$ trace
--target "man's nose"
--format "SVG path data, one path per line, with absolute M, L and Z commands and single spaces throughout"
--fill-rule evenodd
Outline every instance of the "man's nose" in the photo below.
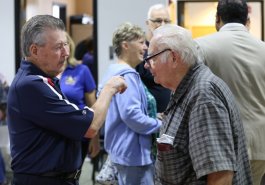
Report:
M 144 46 L 144 50 L 147 50 L 148 48 L 146 44 L 145 42 L 143 48 Z
M 63 55 L 68 57 L 70 54 L 70 50 L 69 45 L 66 45 L 62 47 Z
M 144 67 L 145 69 L 149 69 L 150 71 L 151 66 L 146 62 L 144 60 Z
M 161 26 L 166 24 L 164 19 L 163 21 L 162 19 Z

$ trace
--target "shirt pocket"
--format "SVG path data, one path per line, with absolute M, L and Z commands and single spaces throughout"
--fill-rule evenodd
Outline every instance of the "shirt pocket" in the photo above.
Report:
M 157 174 L 162 181 L 168 184 L 183 184 L 181 180 L 183 180 L 182 178 L 178 177 L 179 175 L 179 171 L 183 169 L 183 173 L 186 173 L 186 170 L 190 169 L 188 164 L 187 163 L 189 160 L 189 156 L 186 152 L 187 148 L 183 150 L 182 146 L 180 147 L 175 144 L 173 146 L 170 144 L 161 143 L 157 143 L 157 152 L 156 169 L 158 173 Z

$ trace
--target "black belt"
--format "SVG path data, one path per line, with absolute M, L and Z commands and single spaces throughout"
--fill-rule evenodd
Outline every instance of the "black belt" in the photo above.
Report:
M 50 177 L 51 177 L 63 179 L 72 179 L 76 180 L 79 179 L 81 172 L 81 170 L 77 170 L 73 172 L 49 172 L 40 174 L 37 176 Z
M 81 172 L 81 170 L 77 170 L 73 172 L 49 172 L 40 174 L 36 174 L 20 173 L 14 173 L 14 175 L 24 175 L 45 177 L 49 177 L 61 179 L 70 180 L 78 180 L 80 176 Z

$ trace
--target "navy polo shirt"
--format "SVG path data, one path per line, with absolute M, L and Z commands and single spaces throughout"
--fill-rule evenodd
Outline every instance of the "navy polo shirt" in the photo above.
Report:
M 11 164 L 12 170 L 16 173 L 38 174 L 48 172 L 70 172 L 80 168 L 82 163 L 81 158 L 81 147 L 80 142 L 85 134 L 91 123 L 94 115 L 93 110 L 87 107 L 80 109 L 75 105 L 68 101 L 61 92 L 57 80 L 48 77 L 43 72 L 30 62 L 22 61 L 19 69 L 10 87 L 7 101 L 8 109 L 7 113 L 8 117 L 8 123 L 10 138 L 12 163 Z

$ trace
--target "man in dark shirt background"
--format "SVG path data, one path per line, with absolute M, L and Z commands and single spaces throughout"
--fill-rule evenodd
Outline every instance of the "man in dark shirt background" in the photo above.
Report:
M 167 89 L 163 87 L 159 84 L 156 84 L 152 75 L 149 70 L 144 68 L 144 62 L 141 62 L 136 68 L 137 72 L 139 73 L 142 80 L 145 85 L 155 98 L 157 103 L 157 111 L 158 113 L 162 113 L 166 108 L 168 104 L 170 97 L 170 90 Z M 154 30 L 162 25 L 167 24 L 171 22 L 170 20 L 169 13 L 166 7 L 162 4 L 156 4 L 152 6 L 149 9 L 147 17 L 146 24 L 148 28 L 148 31 L 146 35 L 147 43 L 147 47 L 149 44 L 149 42 L 152 37 L 152 34 L 153 30 Z

